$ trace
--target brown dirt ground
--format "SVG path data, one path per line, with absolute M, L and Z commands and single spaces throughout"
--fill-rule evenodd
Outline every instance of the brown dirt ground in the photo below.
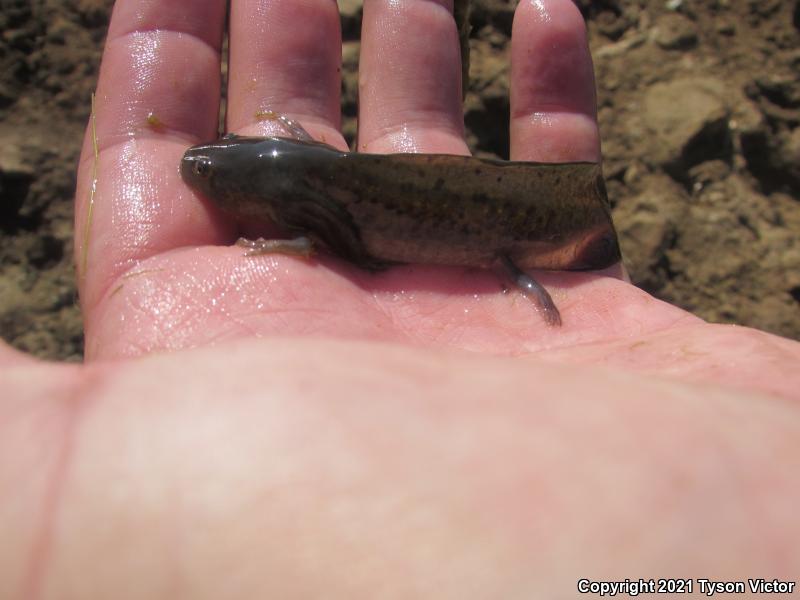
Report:
M 800 0 L 578 0 L 588 24 L 597 73 L 599 112 L 609 190 L 626 260 L 635 283 L 660 298 L 679 305 L 711 321 L 745 324 L 800 340 L 800 10 Z M 112 0 L 0 0 L 0 335 L 16 347 L 52 359 L 81 360 L 82 332 L 72 260 L 72 203 L 75 170 Z M 476 0 L 473 14 L 471 83 L 464 106 L 470 142 L 478 154 L 508 156 L 508 46 L 515 0 Z M 345 133 L 354 136 L 360 0 L 340 0 L 345 43 L 343 48 Z

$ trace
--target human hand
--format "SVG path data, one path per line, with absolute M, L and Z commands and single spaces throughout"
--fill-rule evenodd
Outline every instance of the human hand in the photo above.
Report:
M 141 62 L 135 50 L 109 47 L 98 89 L 98 140 L 113 143 L 120 137 L 146 160 L 163 153 L 149 165 L 111 158 L 120 169 L 100 169 L 92 230 L 79 254 L 88 256 L 82 296 L 86 310 L 87 356 L 129 356 L 164 348 L 177 349 L 240 336 L 304 333 L 459 348 L 499 354 L 517 354 L 616 337 L 634 327 L 659 327 L 692 317 L 661 303 L 642 314 L 641 302 L 652 303 L 648 295 L 607 275 L 620 275 L 618 266 L 605 275 L 543 274 L 566 311 L 566 328 L 550 330 L 528 301 L 516 294 L 503 294 L 496 274 L 471 270 L 413 265 L 374 275 L 322 255 L 313 263 L 283 256 L 247 259 L 231 244 L 239 234 L 235 223 L 186 189 L 172 168 L 187 144 L 210 139 L 216 127 L 217 59 L 206 65 L 195 52 L 191 59 L 207 72 L 189 75 L 180 63 L 190 51 L 177 49 L 167 52 L 151 87 L 142 87 L 129 73 Z M 463 131 L 459 46 L 450 13 L 438 2 L 388 8 L 379 3 L 366 3 L 361 65 L 359 151 L 468 154 Z M 227 128 L 245 136 L 275 132 L 276 124 L 259 116 L 268 110 L 292 116 L 321 140 L 346 150 L 340 130 L 340 37 L 336 8 L 296 4 L 279 10 L 281 23 L 308 23 L 303 27 L 270 28 L 269 40 L 259 33 L 267 26 L 233 6 Z M 570 5 L 555 10 L 563 16 L 560 27 L 548 26 L 549 12 L 524 4 L 517 22 L 512 79 L 512 159 L 561 161 L 600 160 L 592 68 L 581 17 Z M 107 223 L 102 211 L 114 213 L 116 204 L 127 213 Z M 95 159 L 87 146 L 83 165 L 87 175 Z M 181 96 L 164 82 L 181 81 L 186 89 Z M 135 238 L 134 244 L 119 245 L 115 256 L 112 240 Z M 86 229 L 85 211 L 78 210 L 78 228 Z M 163 125 L 155 130 L 147 123 L 151 114 Z M 106 93 L 107 74 L 120 80 L 108 83 L 114 94 Z M 198 107 L 196 96 L 215 100 Z M 84 188 L 78 192 L 79 204 L 89 197 Z M 114 236 L 108 244 L 93 234 Z M 205 38 L 220 34 L 218 24 Z M 127 189 L 129 198 L 114 192 Z M 93 177 L 81 177 L 88 187 Z M 118 105 L 104 109 L 110 99 Z
M 91 229 L 76 248 L 87 264 L 81 280 L 88 358 L 132 356 L 160 350 L 177 350 L 240 337 L 303 334 L 384 341 L 512 355 L 546 352 L 547 359 L 609 364 L 773 391 L 793 390 L 793 384 L 776 376 L 772 361 L 753 359 L 754 354 L 797 356 L 793 345 L 758 332 L 710 326 L 682 310 L 658 301 L 621 279 L 619 267 L 604 273 L 539 273 L 562 311 L 564 327 L 549 329 L 528 302 L 517 294 L 503 294 L 495 274 L 413 264 L 374 275 L 322 255 L 314 263 L 283 255 L 247 259 L 231 243 L 240 234 L 235 223 L 186 188 L 176 167 L 187 144 L 214 138 L 218 121 L 219 57 L 223 10 L 219 1 L 181 9 L 156 3 L 143 12 L 137 3 L 120 2 L 111 25 L 97 95 L 98 176 Z M 451 15 L 438 2 L 402 3 L 392 8 L 379 1 L 366 3 L 361 61 L 359 149 L 374 152 L 437 152 L 466 154 L 460 94 L 460 54 Z M 232 5 L 227 127 L 236 133 L 260 135 L 275 131 L 275 124 L 257 117 L 267 108 L 298 119 L 319 140 L 346 149 L 340 130 L 340 33 L 336 8 L 332 3 L 271 3 L 260 11 L 246 1 Z M 557 161 L 600 160 L 592 67 L 581 16 L 569 2 L 524 3 L 517 12 L 512 47 L 510 139 L 512 159 Z M 94 158 L 87 138 L 81 164 L 77 202 L 77 232 L 84 232 Z M 730 366 L 709 370 L 708 360 Z M 153 114 L 161 126 L 147 124 Z
M 89 365 L 81 368 L 36 364 L 5 350 L 3 372 L 12 401 L 3 405 L 0 482 L 20 491 L 6 501 L 5 519 L 24 550 L 0 562 L 0 578 L 22 597 L 113 595 L 183 597 L 327 595 L 372 596 L 383 586 L 400 596 L 477 597 L 572 597 L 579 575 L 659 576 L 666 563 L 678 576 L 789 574 L 797 563 L 793 514 L 800 420 L 795 406 L 757 393 L 796 394 L 798 345 L 757 331 L 713 326 L 653 298 L 622 280 L 618 273 L 536 275 L 552 292 L 565 320 L 561 330 L 547 329 L 525 300 L 501 293 L 494 275 L 415 265 L 372 276 L 323 255 L 314 264 L 289 256 L 246 258 L 232 243 L 237 226 L 183 186 L 176 167 L 187 145 L 215 137 L 223 2 L 118 1 L 112 21 L 97 94 L 97 136 L 100 147 L 91 229 L 83 237 L 94 160 L 89 137 L 85 142 L 77 196 L 78 265 L 87 264 L 80 273 Z M 438 2 L 373 0 L 365 6 L 361 67 L 360 150 L 467 153 L 462 133 L 457 41 L 452 22 Z M 322 141 L 345 148 L 339 131 L 339 18 L 330 0 L 241 2 L 232 4 L 228 129 L 244 134 L 264 134 L 271 125 L 255 118 L 265 108 L 291 115 Z M 522 1 L 516 15 L 512 52 L 512 158 L 525 160 L 598 160 L 599 151 L 591 67 L 580 16 L 568 0 Z M 753 392 L 753 396 L 687 383 L 699 380 Z

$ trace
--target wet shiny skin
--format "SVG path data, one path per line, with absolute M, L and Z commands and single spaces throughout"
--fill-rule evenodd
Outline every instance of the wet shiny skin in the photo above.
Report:
M 263 138 L 228 136 L 220 140 L 188 149 L 180 168 L 185 182 L 238 219 L 271 219 L 293 236 L 307 236 L 316 244 L 361 267 L 375 269 L 395 263 L 418 263 L 480 267 L 505 266 L 513 281 L 535 302 L 551 325 L 561 320 L 546 291 L 521 269 L 576 270 L 602 269 L 618 262 L 620 255 L 599 166 L 593 163 L 564 163 L 552 164 L 501 161 L 449 155 L 411 154 L 380 155 L 342 152 L 322 143 L 275 137 Z M 282 251 L 271 242 L 268 251 Z

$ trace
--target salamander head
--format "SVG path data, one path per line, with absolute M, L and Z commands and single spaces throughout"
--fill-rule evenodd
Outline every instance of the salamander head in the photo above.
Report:
M 180 166 L 181 175 L 186 184 L 206 197 L 222 209 L 240 218 L 266 218 L 278 222 L 287 209 L 286 204 L 298 195 L 298 188 L 309 175 L 309 170 L 343 154 L 333 148 L 321 143 L 274 137 L 244 137 L 228 135 L 216 141 L 191 147 L 185 152 Z
M 258 138 L 229 135 L 214 142 L 193 146 L 186 151 L 181 161 L 180 172 L 185 183 L 226 211 L 241 217 L 248 216 L 268 217 L 272 209 L 272 202 L 282 194 L 281 183 L 285 178 L 279 176 L 284 154 L 283 147 L 288 141 L 276 138 Z

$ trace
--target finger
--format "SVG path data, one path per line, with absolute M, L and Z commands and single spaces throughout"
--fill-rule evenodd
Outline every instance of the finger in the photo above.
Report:
M 548 162 L 577 161 L 600 161 L 599 135 L 596 118 L 596 101 L 593 68 L 583 18 L 572 0 L 523 0 L 517 8 L 513 23 L 511 61 L 511 116 L 510 131 L 512 159 Z
M 461 94 L 461 62 L 458 35 L 452 15 L 453 0 L 365 0 L 364 6 L 359 74 L 359 150 L 370 152 L 437 152 L 468 155 L 464 134 Z
M 223 234 L 214 214 L 183 185 L 178 172 L 180 158 L 187 145 L 215 137 L 219 106 L 219 54 L 225 7 L 224 0 L 149 1 L 118 0 L 112 16 L 97 88 L 95 111 L 84 141 L 76 195 L 76 251 L 83 307 L 88 311 L 115 279 L 135 262 L 177 246 L 214 242 Z
M 231 5 L 227 129 L 241 133 L 259 135 L 284 132 L 274 120 L 264 120 L 259 116 L 271 110 L 298 120 L 315 139 L 346 149 L 346 145 L 340 131 L 341 32 L 338 9 L 335 0 L 234 0 Z

